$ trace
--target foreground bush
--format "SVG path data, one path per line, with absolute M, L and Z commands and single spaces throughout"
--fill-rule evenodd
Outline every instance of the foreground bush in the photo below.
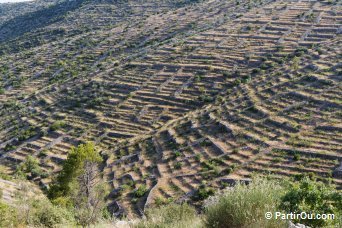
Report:
M 47 200 L 32 201 L 29 206 L 30 210 L 26 211 L 27 215 L 28 215 L 28 219 L 25 223 L 30 224 L 37 226 L 48 227 L 55 227 L 59 225 L 71 225 L 75 224 L 75 221 L 73 215 L 70 211 L 65 208 L 53 205 L 46 199 Z
M 179 205 L 171 203 L 163 206 L 147 209 L 145 218 L 130 222 L 122 222 L 137 228 L 221 228 L 275 228 L 288 227 L 287 220 L 274 219 L 275 212 L 290 213 L 299 213 L 303 212 L 325 214 L 335 214 L 336 220 L 295 220 L 291 222 L 299 223 L 313 227 L 341 227 L 342 197 L 341 191 L 336 191 L 333 186 L 312 180 L 307 177 L 302 178 L 292 182 L 277 182 L 264 179 L 255 178 L 249 185 L 239 184 L 205 200 L 203 214 L 198 214 L 194 208 L 186 204 Z M 90 162 L 85 160 L 83 165 L 79 167 L 80 173 L 73 181 L 78 191 L 71 191 L 67 195 L 55 198 L 50 201 L 44 197 L 33 197 L 27 193 L 28 186 L 24 186 L 13 205 L 9 206 L 0 202 L 0 227 L 115 227 L 111 216 L 105 207 L 105 197 L 108 193 L 105 183 L 97 182 L 98 171 L 96 162 Z M 200 187 L 195 195 L 208 197 L 207 191 Z M 265 212 L 271 212 L 274 217 L 268 221 L 265 217 Z M 143 195 L 145 187 L 144 185 L 139 195 Z M 88 180 L 94 180 L 96 184 L 92 185 Z M 78 151 L 82 156 L 83 149 Z M 87 192 L 85 186 L 89 187 Z
M 23 201 L 16 202 L 15 206 L 10 206 L 0 202 L 0 227 L 59 227 L 57 226 L 64 227 L 68 225 L 72 226 L 76 224 L 71 213 L 67 210 L 63 208 L 52 205 L 47 199 L 32 199 Z
M 163 206 L 156 208 L 149 209 L 146 214 L 146 219 L 141 220 L 141 221 L 133 227 L 140 228 L 185 228 L 183 227 L 190 228 L 195 228 L 201 227 L 201 221 L 194 208 L 186 204 L 179 205 L 175 204 L 171 204 L 169 205 Z
M 5 204 L 0 201 L 0 227 L 15 227 L 19 225 L 17 218 L 17 211 L 13 208 Z
M 268 228 L 275 227 L 286 227 L 286 222 L 272 219 L 267 221 L 265 218 L 265 212 L 276 212 L 282 195 L 284 194 L 284 189 L 278 183 L 260 179 L 256 179 L 249 185 L 238 184 L 233 188 L 225 190 L 224 192 L 208 199 L 205 204 L 205 215 L 204 220 L 206 227 L 221 228 L 232 227 L 230 228 L 245 227 L 253 227 L 257 228 L 262 227 Z
M 327 185 L 321 182 L 317 182 L 305 176 L 301 181 L 295 182 L 290 183 L 290 186 L 286 193 L 282 198 L 282 201 L 280 207 L 283 210 L 289 212 L 298 213 L 305 212 L 309 214 L 335 214 L 335 219 L 298 219 L 292 220 L 297 223 L 301 223 L 311 227 L 323 227 L 327 226 L 336 227 L 342 227 L 341 214 L 342 216 L 342 195 L 341 191 L 336 191 L 331 185 Z

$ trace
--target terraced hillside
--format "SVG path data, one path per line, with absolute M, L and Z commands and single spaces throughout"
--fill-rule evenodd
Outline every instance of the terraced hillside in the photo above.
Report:
M 115 155 L 107 163 L 107 173 L 115 188 L 123 194 L 127 193 L 126 198 L 116 195 L 126 205 L 126 200 L 135 201 L 129 191 L 120 187 L 124 183 L 133 183 L 148 186 L 151 190 L 146 198 L 141 199 L 141 204 L 149 205 L 158 202 L 165 202 L 171 198 L 175 200 L 190 200 L 204 184 L 208 187 L 221 188 L 233 183 L 237 180 L 247 180 L 255 174 L 270 175 L 276 177 L 291 176 L 311 173 L 318 176 L 323 181 L 331 178 L 338 188 L 342 187 L 341 177 L 337 170 L 341 160 L 341 104 L 338 95 L 341 89 L 340 66 L 338 57 L 340 41 L 329 42 L 329 53 L 319 54 L 315 48 L 297 59 L 301 65 L 297 70 L 292 59 L 289 64 L 275 67 L 261 74 L 256 74 L 232 89 L 228 89 L 218 97 L 214 105 L 208 105 L 204 109 L 190 113 L 164 127 L 156 133 L 144 139 L 140 139 L 131 144 L 120 147 L 115 151 Z M 139 203 L 132 210 L 139 211 Z M 120 158 L 121 153 L 128 154 Z
M 149 205 L 162 203 L 168 200 L 182 201 L 190 199 L 196 201 L 197 190 L 206 187 L 220 188 L 241 179 L 248 181 L 254 173 L 279 177 L 308 173 L 313 173 L 324 181 L 331 179 L 338 188 L 342 188 L 341 167 L 342 136 L 341 131 L 341 6 L 335 1 L 219 1 L 81 1 L 79 6 L 65 8 L 62 1 L 52 7 L 61 7 L 63 18 L 50 15 L 49 20 L 27 24 L 32 12 L 10 19 L 0 26 L 0 75 L 0 162 L 12 171 L 30 155 L 39 158 L 40 164 L 50 175 L 38 176 L 33 181 L 47 187 L 53 173 L 59 170 L 71 147 L 86 141 L 94 141 L 108 158 L 103 170 L 105 177 L 112 186 L 111 205 L 115 213 L 139 214 Z M 10 21 L 15 22 L 14 26 L 25 26 L 25 33 L 10 33 Z M 50 8 L 40 9 L 39 15 L 50 12 Z M 133 189 L 141 189 L 138 196 Z

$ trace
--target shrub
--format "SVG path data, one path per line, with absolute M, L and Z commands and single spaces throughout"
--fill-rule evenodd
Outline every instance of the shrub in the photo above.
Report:
M 256 74 L 261 72 L 261 69 L 257 68 L 254 68 L 252 71 L 253 74 Z
M 342 210 L 342 196 L 341 192 L 337 192 L 332 186 L 319 182 L 312 180 L 308 177 L 303 177 L 300 181 L 291 183 L 288 192 L 282 197 L 282 201 L 279 207 L 287 212 L 299 213 L 303 212 L 321 214 L 334 214 L 336 219 L 332 220 L 314 219 L 294 219 L 294 222 L 298 222 L 306 225 L 312 227 L 317 227 L 332 226 L 341 227 L 342 223 L 340 218 Z
M 197 215 L 196 210 L 192 207 L 186 204 L 179 205 L 175 204 L 170 204 L 164 206 L 148 209 L 146 215 L 146 219 L 140 221 L 138 224 L 134 225 L 134 227 L 141 228 L 181 228 L 185 227 L 189 228 L 196 227 L 201 227 L 201 221 Z
M 134 193 L 135 197 L 139 198 L 143 196 L 147 193 L 148 189 L 147 189 L 146 185 L 140 185 L 136 191 Z
M 66 227 L 66 225 L 75 225 L 72 212 L 64 208 L 52 205 L 49 201 L 45 198 L 32 197 L 24 196 L 24 198 L 18 198 L 13 207 L 0 202 L 0 227 L 58 227 L 60 224 L 60 227 Z
M 64 128 L 66 126 L 65 122 L 61 121 L 57 121 L 55 122 L 50 126 L 50 130 L 52 131 L 56 131 L 60 129 L 60 128 Z
M 296 153 L 293 155 L 293 160 L 295 161 L 299 161 L 301 157 L 300 158 L 300 154 Z
M 31 127 L 29 128 L 24 130 L 19 133 L 18 138 L 19 141 L 23 141 L 28 139 L 36 135 L 37 134 L 37 130 L 35 128 Z
M 44 171 L 40 168 L 36 168 L 32 170 L 31 171 L 31 175 L 33 178 L 38 177 L 44 178 L 48 177 L 48 173 Z
M 182 165 L 180 162 L 176 162 L 174 166 L 175 169 L 181 169 Z
M 13 208 L 1 202 L 0 203 L 0 227 L 16 227 L 20 224 L 18 224 L 17 215 L 17 211 Z
M 213 145 L 212 144 L 212 142 L 208 139 L 205 140 L 201 142 L 200 141 L 200 146 L 205 147 Z
M 260 179 L 254 179 L 252 183 L 248 185 L 241 184 L 237 184 L 234 188 L 228 189 L 214 197 L 210 197 L 205 203 L 205 216 L 204 220 L 207 227 L 221 228 L 225 227 L 286 227 L 285 221 L 275 220 L 265 220 L 265 212 L 275 212 L 280 202 L 280 198 L 284 192 L 282 187 L 275 183 Z
M 202 161 L 201 160 L 201 154 L 196 154 L 195 156 L 195 160 L 198 162 Z
M 17 147 L 15 145 L 7 144 L 4 149 L 5 152 L 12 151 L 10 150 L 15 150 Z
M 241 80 L 240 79 L 236 79 L 233 83 L 233 86 L 237 86 L 241 84 Z
M 214 190 L 211 188 L 204 186 L 206 185 L 201 185 L 196 192 L 192 198 L 192 199 L 196 201 L 201 200 L 207 199 L 210 196 L 214 194 Z
M 225 71 L 221 74 L 224 75 L 222 76 L 226 78 L 230 76 L 230 73 L 227 71 Z
M 300 47 L 296 49 L 294 54 L 298 57 L 303 55 L 307 53 L 308 53 L 308 49 L 304 47 Z
M 59 198 L 54 198 L 56 199 L 51 200 L 52 204 L 60 207 L 68 208 L 72 208 L 73 207 L 73 203 L 70 198 L 71 197 L 57 197 Z
M 6 180 L 10 180 L 13 179 L 13 176 L 7 173 L 5 169 L 4 170 L 2 166 L 0 166 L 0 179 Z M 0 200 L 1 198 L 1 188 L 0 190 Z
M 249 83 L 251 80 L 251 76 L 249 75 L 250 76 L 246 76 L 242 77 L 242 83 Z
M 161 205 L 166 205 L 172 203 L 174 199 L 171 197 L 170 197 L 166 199 L 160 197 L 156 197 L 154 201 L 154 202 L 157 207 L 163 206 Z
M 43 150 L 39 152 L 38 157 L 41 158 L 46 157 L 48 154 L 47 150 Z
M 34 201 L 31 207 L 30 223 L 36 225 L 34 226 L 49 227 L 55 227 L 60 224 L 66 225 L 67 224 L 71 224 L 75 223 L 72 212 L 69 211 L 65 208 L 57 206 L 52 204 L 46 200 L 38 200 Z
M 30 155 L 26 158 L 25 162 L 18 166 L 16 172 L 16 176 L 19 177 L 24 177 L 31 178 L 40 177 L 44 178 L 48 176 L 48 173 L 41 169 L 39 165 L 39 161 L 35 158 Z M 30 174 L 31 175 L 26 175 L 26 174 Z
M 179 157 L 183 154 L 179 151 L 174 151 L 174 153 L 173 153 L 175 158 Z
M 28 156 L 25 161 L 24 164 L 25 173 L 26 172 L 33 172 L 31 171 L 35 170 L 39 169 L 39 161 L 35 158 L 31 156 Z
M 215 99 L 214 98 L 208 95 L 204 94 L 203 94 L 201 95 L 200 95 L 198 99 L 203 102 L 211 102 Z

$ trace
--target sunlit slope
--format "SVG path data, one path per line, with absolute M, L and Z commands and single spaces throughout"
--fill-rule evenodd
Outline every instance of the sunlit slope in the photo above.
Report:
M 221 93 L 213 103 L 200 110 L 189 113 L 163 127 L 157 132 L 143 138 L 138 138 L 127 145 L 123 143 L 114 150 L 114 154 L 108 159 L 105 171 L 116 189 L 115 204 L 124 207 L 121 211 L 129 214 L 133 211 L 137 212 L 148 205 L 165 202 L 171 199 L 178 201 L 193 199 L 199 187 L 204 184 L 208 187 L 221 188 L 233 183 L 237 180 L 248 180 L 254 175 L 269 175 L 276 178 L 293 177 L 300 175 L 312 175 L 323 181 L 331 180 L 340 189 L 342 185 L 342 179 L 337 170 L 341 161 L 341 86 L 341 68 L 339 60 L 341 42 L 336 40 L 318 48 L 310 49 L 303 55 L 286 60 L 284 65 L 279 65 L 259 73 L 252 74 L 249 79 L 236 82 L 236 86 Z M 138 199 L 138 203 L 129 203 L 136 201 L 128 188 L 121 188 L 133 183 L 137 186 L 147 186 L 148 194 Z M 242 77 L 235 74 L 236 81 Z M 114 207 L 120 212 L 120 207 Z
M 272 174 L 276 177 L 291 176 L 304 173 L 315 173 L 322 181 L 334 176 L 333 181 L 340 187 L 341 179 L 333 173 L 341 159 L 341 139 L 340 48 L 341 7 L 333 2 L 317 1 L 279 1 L 267 2 L 214 0 L 189 2 L 162 1 L 101 1 L 87 2 L 69 12 L 60 20 L 18 37 L 1 48 L 0 140 L 1 163 L 15 170 L 15 166 L 31 155 L 39 158 L 41 166 L 51 174 L 59 170 L 71 147 L 85 141 L 95 141 L 108 158 L 103 172 L 114 190 L 111 195 L 114 211 L 130 215 L 139 213 L 145 206 L 170 197 L 177 201 L 189 198 L 204 181 L 217 188 L 237 179 L 250 178 L 253 173 Z M 142 185 L 147 191 L 142 197 L 134 197 L 131 190 Z M 50 175 L 34 179 L 44 187 L 52 180 Z M 49 31 L 64 31 L 58 35 L 47 35 Z

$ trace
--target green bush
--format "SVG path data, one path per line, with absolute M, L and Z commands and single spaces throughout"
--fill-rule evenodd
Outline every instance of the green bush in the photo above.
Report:
M 9 174 L 4 170 L 3 170 L 1 166 L 0 167 L 0 179 L 6 180 L 10 180 L 13 179 L 13 176 Z M 1 189 L 0 191 L 1 193 Z M 1 196 L 0 198 L 1 200 Z
M 195 160 L 198 162 L 202 161 L 201 160 L 201 154 L 196 154 L 195 156 Z
M 5 152 L 12 151 L 10 150 L 15 150 L 17 147 L 15 145 L 7 144 L 4 149 Z
M 252 71 L 253 74 L 256 74 L 261 72 L 261 69 L 257 68 L 254 68 Z
M 19 133 L 18 138 L 19 141 L 23 141 L 33 137 L 34 136 L 38 134 L 37 128 L 36 130 L 34 127 L 30 127 L 30 128 L 23 130 Z
M 75 224 L 74 218 L 73 217 L 73 213 L 65 208 L 54 205 L 52 205 L 49 201 L 45 200 L 36 200 L 31 204 L 30 223 L 33 225 L 41 227 L 55 227 L 58 225 L 63 225 L 64 226 L 68 224 Z
M 228 227 L 269 227 L 267 228 L 276 227 L 286 227 L 286 222 L 272 219 L 267 221 L 265 218 L 265 212 L 276 212 L 282 195 L 284 193 L 284 189 L 279 185 L 273 182 L 260 179 L 254 179 L 252 183 L 248 185 L 241 184 L 237 184 L 234 188 L 228 189 L 220 194 L 208 199 L 205 204 L 205 216 L 204 220 L 207 227 L 223 228 Z
M 35 158 L 29 155 L 26 159 L 23 165 L 24 171 L 28 173 L 33 171 L 34 170 L 38 170 L 40 168 L 39 165 L 39 161 Z
M 50 130 L 52 131 L 56 131 L 60 129 L 65 127 L 66 126 L 65 122 L 61 121 L 57 121 L 55 122 L 50 126 Z
M 204 186 L 206 185 L 201 185 L 197 190 L 193 197 L 191 198 L 196 201 L 207 199 L 209 196 L 214 195 L 214 190 L 211 188 Z
M 299 181 L 290 183 L 290 187 L 286 194 L 282 198 L 280 208 L 287 212 L 300 213 L 302 212 L 320 214 L 335 214 L 336 219 L 332 220 L 314 219 L 294 219 L 294 222 L 298 222 L 306 225 L 312 227 L 319 227 L 330 226 L 341 227 L 342 203 L 342 195 L 341 191 L 337 191 L 330 185 L 312 180 L 308 177 L 304 177 Z
M 30 155 L 26 158 L 25 162 L 19 165 L 16 170 L 16 176 L 19 178 L 25 178 L 25 177 L 29 178 L 33 178 L 37 177 L 46 178 L 48 175 L 48 173 L 42 169 L 41 168 L 39 165 L 39 163 L 38 159 L 35 158 Z M 26 175 L 29 174 L 31 175 Z
M 180 151 L 174 151 L 173 155 L 174 153 L 174 158 L 180 157 L 182 154 Z
M 145 186 L 147 185 L 142 184 L 144 185 L 140 185 L 136 191 L 134 193 L 135 197 L 139 198 L 145 195 L 148 191 L 147 187 Z
M 296 153 L 293 155 L 293 160 L 295 161 L 299 161 L 301 157 L 300 158 L 300 154 Z
M 134 225 L 134 227 L 139 228 L 185 228 L 183 227 L 190 228 L 197 228 L 202 227 L 200 217 L 196 215 L 196 210 L 192 207 L 186 204 L 179 205 L 175 204 L 170 204 L 164 206 L 148 209 L 146 215 L 146 219 L 141 220 L 140 222 Z
M 181 169 L 182 165 L 182 163 L 178 162 L 176 162 L 174 166 L 175 169 Z
M 5 204 L 0 201 L 0 227 L 17 227 L 19 224 L 17 217 L 17 211 L 15 210 L 16 209 Z

